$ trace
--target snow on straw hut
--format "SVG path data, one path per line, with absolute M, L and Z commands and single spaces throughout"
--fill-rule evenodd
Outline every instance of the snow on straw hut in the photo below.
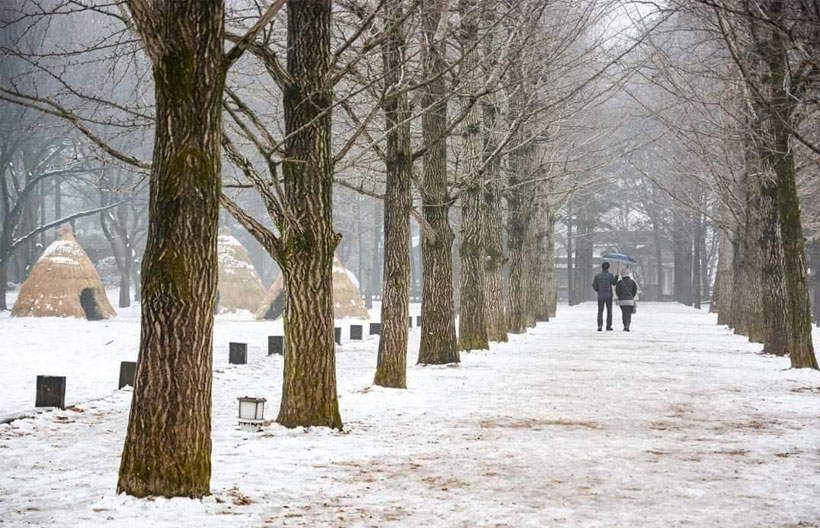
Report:
M 255 311 L 258 307 L 265 294 L 263 285 L 250 259 L 246 248 L 225 228 L 221 228 L 218 238 L 218 254 L 219 272 L 218 295 L 218 312 L 235 312 L 239 310 Z
M 350 318 L 369 319 L 369 315 L 359 292 L 358 281 L 354 274 L 344 267 L 338 257 L 334 257 L 332 278 L 333 282 L 333 295 L 334 315 L 335 319 Z M 280 317 L 284 308 L 283 277 L 281 272 L 265 296 L 255 315 L 258 320 L 269 319 L 276 319 Z
M 66 224 L 57 228 L 57 238 L 44 252 L 35 264 L 26 280 L 21 288 L 11 313 L 12 317 L 72 317 L 99 320 L 117 316 L 109 301 L 96 269 L 83 249 L 76 240 L 71 226 Z

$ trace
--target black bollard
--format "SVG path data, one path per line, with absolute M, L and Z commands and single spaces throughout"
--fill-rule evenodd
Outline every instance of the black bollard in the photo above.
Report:
M 341 345 L 341 339 L 342 329 L 339 327 L 335 327 L 334 331 L 334 335 L 335 341 L 337 345 Z
M 363 329 L 362 325 L 350 325 L 350 340 L 362 340 Z
M 284 336 L 268 336 L 268 356 L 276 354 L 280 355 L 284 355 Z
M 136 362 L 122 361 L 120 367 L 119 376 L 118 389 L 121 389 L 129 384 L 133 389 L 135 380 L 136 366 Z
M 56 407 L 61 409 L 65 409 L 66 376 L 50 376 L 38 375 L 36 379 L 36 407 Z
M 408 328 L 413 328 L 413 319 L 411 315 L 409 318 L 408 316 Z
M 369 335 L 380 335 L 381 333 L 381 323 L 369 323 Z
M 247 343 L 229 342 L 229 364 L 247 364 Z
M 417 327 L 421 327 L 422 325 L 422 319 L 421 315 L 417 315 L 416 318 L 416 325 Z

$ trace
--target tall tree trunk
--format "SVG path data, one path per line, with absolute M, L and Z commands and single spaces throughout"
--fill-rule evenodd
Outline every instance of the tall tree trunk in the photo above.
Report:
M 688 223 L 684 218 L 684 213 L 677 213 L 673 223 L 674 255 L 674 293 L 676 301 L 687 306 L 692 306 L 693 291 L 692 276 L 692 239 Z
M 134 289 L 134 302 L 142 302 L 141 287 L 141 261 L 133 257 L 134 259 L 132 263 L 132 282 Z
M 480 10 L 478 0 L 461 0 L 459 4 L 461 15 L 461 41 L 462 49 L 468 50 L 462 61 L 462 80 L 465 84 L 466 105 L 471 106 L 463 123 L 464 157 L 464 175 L 466 188 L 462 197 L 461 225 L 459 311 L 459 350 L 489 349 L 489 340 L 485 298 L 484 232 L 484 213 L 483 202 L 484 194 L 483 175 L 480 171 L 483 149 L 481 133 L 482 109 L 469 100 L 477 96 L 482 86 L 478 52 L 479 35 L 478 28 Z
M 586 202 L 580 209 L 577 216 L 576 235 L 575 243 L 576 251 L 574 277 L 574 296 L 576 304 L 589 300 L 592 290 L 591 286 L 593 281 L 594 267 L 593 255 L 594 251 L 594 215 L 592 211 L 593 203 L 591 197 L 585 197 Z
M 549 291 L 548 270 L 547 231 L 549 227 L 549 212 L 546 197 L 548 193 L 548 182 L 544 180 L 535 185 L 534 192 L 535 196 L 532 203 L 532 219 L 530 223 L 530 242 L 529 255 L 531 263 L 529 308 L 528 309 L 530 320 L 533 326 L 538 322 L 549 322 L 549 307 L 548 303 Z
M 734 325 L 732 316 L 733 276 L 733 263 L 734 255 L 731 234 L 726 226 L 720 229 L 720 235 L 718 263 L 718 269 L 715 290 L 717 294 L 718 318 L 718 324 L 732 326 Z M 728 218 L 728 213 L 722 209 L 721 214 L 721 219 Z
M 546 269 L 543 265 L 543 249 L 541 245 L 543 244 L 541 218 L 541 213 L 537 198 L 530 201 L 530 218 L 525 251 L 527 266 L 526 282 L 527 286 L 526 292 L 527 296 L 526 306 L 527 328 L 534 328 L 538 321 L 546 321 L 550 318 L 544 318 L 544 313 L 540 311 L 543 305 Z M 533 192 L 538 193 L 538 186 L 533 186 Z
M 663 237 L 660 228 L 660 222 L 653 220 L 653 237 L 655 245 L 655 252 L 657 283 L 657 292 L 656 297 L 654 300 L 659 302 L 663 300 L 664 273 L 663 250 Z
M 489 349 L 489 342 L 487 308 L 485 298 L 486 285 L 484 256 L 486 252 L 483 241 L 483 186 L 477 182 L 465 191 L 462 200 L 462 240 L 460 248 L 461 265 L 460 288 L 459 347 L 462 350 Z
M 556 221 L 555 212 L 550 208 L 548 219 L 548 225 L 546 249 L 547 255 L 547 273 L 546 277 L 547 287 L 547 303 L 548 317 L 553 318 L 557 316 L 558 292 L 557 293 L 556 270 L 555 247 L 555 227 Z
M 575 264 L 573 256 L 573 236 L 572 229 L 573 225 L 572 216 L 572 205 L 570 202 L 567 207 L 567 219 L 566 223 L 567 227 L 566 248 L 567 257 L 567 295 L 569 307 L 578 304 L 577 300 L 575 298 L 574 286 L 575 276 Z
M 420 265 L 416 250 L 413 244 L 414 232 L 412 220 L 411 217 L 410 228 L 410 239 L 408 240 L 410 260 L 410 298 L 411 302 L 418 300 L 420 300 L 419 294 L 420 290 L 420 279 L 418 278 Z M 418 230 L 416 232 L 418 235 Z
M 280 263 L 288 296 L 284 309 L 286 345 L 282 397 L 277 421 L 286 427 L 317 426 L 342 429 L 336 386 L 332 274 L 333 257 L 340 238 L 333 230 L 332 205 L 333 157 L 331 147 L 331 109 L 333 98 L 330 82 L 332 53 L 330 45 L 332 0 L 288 0 L 288 40 L 287 69 L 292 83 L 283 91 L 284 120 L 286 136 L 283 175 L 288 220 L 282 233 L 282 253 Z
M 755 167 L 752 154 L 746 153 L 747 173 L 744 178 L 744 189 L 745 197 L 743 225 L 738 226 L 738 241 L 734 253 L 735 268 L 733 273 L 732 317 L 735 333 L 747 336 L 750 341 L 760 343 L 764 341 L 763 327 L 762 287 L 760 283 L 760 272 L 762 265 L 759 243 L 761 223 L 759 186 L 753 174 L 748 173 Z
M 706 239 L 710 227 L 704 214 L 702 218 L 702 228 L 700 240 L 700 277 L 701 299 L 711 301 L 711 283 L 712 273 L 710 264 L 715 254 L 714 237 L 713 244 L 711 249 L 707 249 Z
M 355 198 L 356 202 L 355 211 L 356 218 L 355 219 L 356 256 L 357 276 L 360 286 L 365 283 L 365 273 L 366 265 L 363 257 L 364 253 L 364 243 L 363 226 L 361 204 L 364 196 L 358 195 Z M 361 289 L 359 293 L 361 294 Z
M 460 296 L 461 266 L 460 253 L 456 250 L 461 247 L 462 240 L 461 231 L 462 222 L 460 209 L 456 208 L 451 208 L 448 212 L 448 217 L 451 228 L 453 232 L 453 240 L 451 253 L 452 261 L 451 267 L 452 271 L 454 313 L 457 318 L 461 311 L 460 302 Z M 455 203 L 455 199 L 451 199 L 451 203 Z
M 789 316 L 790 340 L 788 347 L 792 368 L 819 368 L 812 341 L 810 303 L 805 262 L 805 245 L 795 173 L 794 156 L 790 143 L 792 132 L 789 124 L 793 122 L 796 103 L 787 86 L 786 48 L 782 36 L 778 30 L 772 30 L 770 40 L 766 46 L 764 58 L 768 67 L 768 73 L 765 77 L 771 91 L 771 98 L 767 110 L 774 114 L 767 121 L 771 143 L 766 153 L 777 179 L 777 194 L 776 199 L 784 258 L 784 274 L 787 296 L 787 312 Z M 779 21 L 786 17 L 782 0 L 769 0 L 765 5 L 764 9 L 772 20 Z
M 809 266 L 812 270 L 810 277 L 812 308 L 812 322 L 816 327 L 820 327 L 820 240 L 814 239 L 806 246 L 807 256 L 809 262 Z
M 716 273 L 714 286 L 712 289 L 710 303 L 709 312 L 719 314 L 719 297 L 720 293 L 719 289 L 720 283 L 720 270 L 717 270 Z
M 501 159 L 494 154 L 498 147 L 496 132 L 498 116 L 498 107 L 486 97 L 482 104 L 484 128 L 484 155 L 492 157 L 486 160 L 483 202 L 484 218 L 484 241 L 485 293 L 484 297 L 487 321 L 487 341 L 504 342 L 508 340 L 504 296 L 504 282 L 503 275 L 505 260 L 503 238 L 503 217 L 501 191 Z
M 701 212 L 695 212 L 694 231 L 694 248 L 692 273 L 693 293 L 693 307 L 699 311 L 701 308 L 702 284 L 701 263 L 701 254 L 704 224 Z
M 130 297 L 131 275 L 130 266 L 127 270 L 121 273 L 119 287 L 119 301 L 118 306 L 121 308 L 126 308 L 130 306 Z
M 4 311 L 8 310 L 7 302 L 8 274 L 8 259 L 0 250 L 0 311 Z
M 373 205 L 373 235 L 371 247 L 372 252 L 368 275 L 366 303 L 366 307 L 370 310 L 373 306 L 373 299 L 379 289 L 379 274 L 380 254 L 379 247 L 381 240 L 381 227 L 383 220 L 378 202 Z
M 55 176 L 54 193 L 54 218 L 57 219 L 62 218 L 62 190 L 61 192 L 62 176 Z
M 763 305 L 764 339 L 764 352 L 780 356 L 787 355 L 790 338 L 790 329 L 788 323 L 788 307 L 786 303 L 786 294 L 782 271 L 784 265 L 781 240 L 778 228 L 778 214 L 776 201 L 777 193 L 777 185 L 773 175 L 765 172 L 759 176 L 761 191 L 761 226 L 759 232 L 759 242 L 761 254 L 761 273 L 762 297 L 759 302 Z
M 528 176 L 530 167 L 528 154 L 529 148 L 520 148 L 511 154 L 509 172 L 509 186 L 507 197 L 508 220 L 507 225 L 507 245 L 509 257 L 509 286 L 507 324 L 509 333 L 518 334 L 525 333 L 527 326 L 527 289 L 526 242 L 528 231 L 528 211 L 526 205 L 527 200 L 521 181 Z
M 382 103 L 385 116 L 386 138 L 385 160 L 386 166 L 386 182 L 384 204 L 384 229 L 383 290 L 381 306 L 381 332 L 379 340 L 377 367 L 374 383 L 385 387 L 406 388 L 406 379 L 410 270 L 410 225 L 411 191 L 410 187 L 413 165 L 410 131 L 410 113 L 406 91 L 402 89 L 402 68 L 405 61 L 404 25 L 388 21 L 393 27 L 382 45 L 382 53 L 385 89 L 386 95 Z M 404 15 L 403 0 L 391 0 L 386 6 L 386 12 L 399 21 Z
M 549 310 L 551 285 L 549 276 L 550 258 L 548 243 L 550 226 L 550 213 L 547 198 L 549 191 L 547 181 L 542 181 L 537 188 L 537 196 L 534 203 L 535 209 L 533 260 L 536 271 L 533 275 L 533 299 L 532 314 L 536 322 L 544 322 L 550 319 Z
M 438 33 L 439 23 L 445 11 L 446 0 L 423 0 L 421 5 L 422 15 L 422 29 L 425 39 L 423 62 L 424 77 L 427 81 L 421 104 L 425 110 L 422 116 L 422 135 L 430 143 L 423 156 L 422 203 L 424 218 L 435 236 L 424 235 L 422 245 L 423 275 L 422 313 L 423 326 L 418 362 L 422 364 L 445 364 L 460 362 L 456 336 L 453 293 L 452 252 L 453 235 L 448 216 L 450 205 L 447 184 L 447 149 L 446 142 L 447 114 L 446 85 L 443 73 L 446 69 L 445 56 L 445 42 Z
M 775 147 L 776 157 L 774 165 L 778 183 L 777 200 L 781 236 L 785 265 L 783 269 L 787 295 L 787 312 L 789 316 L 790 340 L 788 348 L 792 367 L 819 369 L 813 346 L 811 332 L 811 314 L 805 263 L 805 244 L 800 215 L 800 207 L 794 172 L 794 159 L 784 130 L 782 136 Z
M 143 289 L 140 348 L 127 432 L 120 465 L 118 491 L 141 497 L 152 495 L 200 497 L 209 493 L 211 441 L 211 403 L 213 307 L 217 288 L 217 227 L 221 178 L 220 143 L 223 87 L 226 67 L 223 53 L 224 9 L 223 1 L 202 2 L 177 0 L 156 8 L 159 12 L 149 12 L 147 5 L 134 3 L 130 6 L 153 62 L 156 109 L 155 143 L 150 177 L 149 228 L 142 273 Z

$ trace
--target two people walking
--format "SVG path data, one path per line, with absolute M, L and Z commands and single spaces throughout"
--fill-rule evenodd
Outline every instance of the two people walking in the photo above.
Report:
M 638 289 L 636 282 L 632 279 L 629 270 L 625 271 L 620 279 L 608 271 L 611 265 L 607 262 L 602 262 L 602 271 L 595 276 L 592 285 L 593 290 L 597 292 L 598 301 L 597 324 L 598 331 L 602 331 L 603 325 L 603 313 L 605 308 L 607 313 L 606 326 L 607 331 L 613 330 L 612 322 L 613 286 L 618 297 L 618 303 L 621 309 L 624 331 L 630 331 L 631 319 L 635 306 L 635 299 Z

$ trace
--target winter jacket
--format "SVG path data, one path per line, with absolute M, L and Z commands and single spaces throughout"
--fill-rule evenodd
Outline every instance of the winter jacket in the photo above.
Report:
M 617 277 L 607 271 L 603 271 L 596 275 L 593 281 L 592 287 L 594 291 L 596 291 L 598 295 L 598 299 L 612 299 L 612 287 L 617 283 Z
M 637 283 L 629 277 L 624 277 L 616 284 L 616 294 L 620 305 L 625 306 L 630 306 L 634 305 L 634 299 L 638 291 Z

